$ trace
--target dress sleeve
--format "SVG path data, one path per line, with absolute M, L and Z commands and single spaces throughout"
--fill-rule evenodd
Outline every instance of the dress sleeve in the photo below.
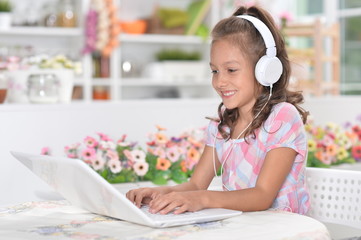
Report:
M 268 152 L 273 149 L 282 147 L 286 147 L 294 149 L 301 156 L 297 156 L 295 161 L 299 162 L 304 160 L 307 154 L 307 138 L 303 123 L 300 115 L 297 110 L 293 105 L 289 104 L 283 104 L 279 107 L 274 109 L 269 117 L 265 123 L 263 131 L 266 133 L 262 135 L 266 137 L 266 151 Z
M 214 147 L 215 145 L 215 136 L 218 135 L 219 135 L 218 130 L 218 122 L 211 120 L 209 123 L 208 128 L 207 126 L 206 137 L 205 142 L 207 146 Z

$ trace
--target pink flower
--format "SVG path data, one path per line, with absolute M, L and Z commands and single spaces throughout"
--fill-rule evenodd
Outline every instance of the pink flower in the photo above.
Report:
M 112 141 L 112 139 L 105 134 L 99 132 L 97 133 L 102 141 Z
M 119 160 L 119 157 L 116 151 L 112 150 L 107 150 L 106 156 L 111 160 Z
M 162 147 L 158 147 L 153 150 L 153 154 L 161 158 L 165 158 L 166 156 L 165 151 Z
M 126 148 L 123 152 L 126 157 L 127 158 L 129 162 L 133 163 L 134 161 L 133 155 L 130 153 L 132 152 L 127 149 Z
M 172 162 L 174 162 L 178 161 L 181 155 L 178 147 L 172 147 L 168 149 L 167 148 L 166 154 L 167 158 Z
M 317 152 L 316 151 L 315 157 L 323 163 L 327 165 L 330 165 L 333 161 L 333 157 L 328 155 L 321 151 Z
M 291 13 L 287 11 L 283 11 L 285 12 L 281 12 L 279 15 L 280 18 L 286 21 L 292 21 L 293 19 L 293 17 Z
M 118 160 L 112 160 L 108 161 L 107 165 L 111 171 L 111 172 L 116 174 L 117 173 L 121 172 L 122 168 L 121 166 L 121 162 Z
M 355 159 L 360 160 L 361 160 L 361 145 L 357 145 L 359 146 L 353 146 L 352 149 L 352 155 Z
M 41 150 L 41 155 L 51 155 L 50 152 L 50 148 L 48 147 L 43 147 Z
M 147 173 L 149 168 L 149 164 L 148 163 L 144 161 L 145 162 L 141 161 L 137 161 L 134 165 L 133 168 L 135 172 L 138 176 L 143 176 Z
M 95 148 L 98 144 L 98 143 L 93 137 L 87 136 L 84 140 L 85 145 L 90 148 Z
M 78 149 L 80 145 L 80 143 L 75 143 L 77 144 L 68 145 L 70 146 L 65 146 L 64 150 L 67 157 L 70 158 L 78 158 Z
M 96 152 L 94 148 L 87 148 L 82 151 L 81 155 L 84 161 L 87 162 L 91 163 L 92 160 L 96 159 Z

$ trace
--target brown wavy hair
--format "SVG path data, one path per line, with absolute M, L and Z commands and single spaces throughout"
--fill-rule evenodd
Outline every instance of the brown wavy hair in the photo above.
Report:
M 218 22 L 212 31 L 212 43 L 216 41 L 225 39 L 238 46 L 245 56 L 251 61 L 251 65 L 255 66 L 257 62 L 262 56 L 266 54 L 266 47 L 263 39 L 261 35 L 251 22 L 247 20 L 235 17 L 239 15 L 250 15 L 259 19 L 269 28 L 275 40 L 277 51 L 277 56 L 283 64 L 283 72 L 279 80 L 273 86 L 272 95 L 269 101 L 257 118 L 253 120 L 250 126 L 245 132 L 244 136 L 252 135 L 255 139 L 255 130 L 259 128 L 268 118 L 274 105 L 283 102 L 288 102 L 295 106 L 301 116 L 304 123 L 306 122 L 308 113 L 304 109 L 299 106 L 304 100 L 302 92 L 294 92 L 287 89 L 291 72 L 290 62 L 286 51 L 284 39 L 280 31 L 277 27 L 270 14 L 263 9 L 257 6 L 246 7 L 241 6 L 233 15 Z M 222 137 L 227 140 L 231 137 L 238 119 L 240 117 L 238 109 L 224 109 L 223 103 L 220 103 L 218 110 L 219 121 L 218 130 Z M 270 89 L 257 83 L 259 87 L 258 88 L 257 98 L 252 110 L 253 117 L 259 113 L 268 100 Z M 225 127 L 229 128 L 230 132 L 225 131 Z

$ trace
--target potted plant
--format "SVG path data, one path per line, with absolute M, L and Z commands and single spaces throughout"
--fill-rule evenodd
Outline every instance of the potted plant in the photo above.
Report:
M 207 77 L 207 72 L 208 66 L 206 62 L 201 60 L 201 53 L 197 51 L 193 51 L 189 52 L 181 49 L 165 49 L 158 52 L 155 57 L 156 57 L 157 61 L 149 64 L 146 69 L 144 75 L 158 82 L 179 83 L 191 83 L 200 82 L 204 81 Z
M 11 26 L 12 12 L 12 7 L 9 1 L 7 0 L 0 0 L 0 29 L 7 29 Z

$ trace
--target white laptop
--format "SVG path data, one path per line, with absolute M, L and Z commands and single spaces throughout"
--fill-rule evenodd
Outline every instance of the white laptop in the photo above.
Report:
M 11 152 L 12 155 L 53 188 L 72 204 L 83 208 L 93 213 L 107 216 L 143 225 L 160 228 L 165 227 L 198 223 L 219 220 L 239 215 L 243 212 L 225 209 L 206 209 L 195 212 L 188 212 L 177 215 L 171 213 L 166 215 L 156 214 L 152 214 L 145 208 L 138 208 L 132 202 L 128 200 L 124 194 L 120 192 L 86 164 L 82 160 L 40 155 L 35 155 L 17 152 Z

